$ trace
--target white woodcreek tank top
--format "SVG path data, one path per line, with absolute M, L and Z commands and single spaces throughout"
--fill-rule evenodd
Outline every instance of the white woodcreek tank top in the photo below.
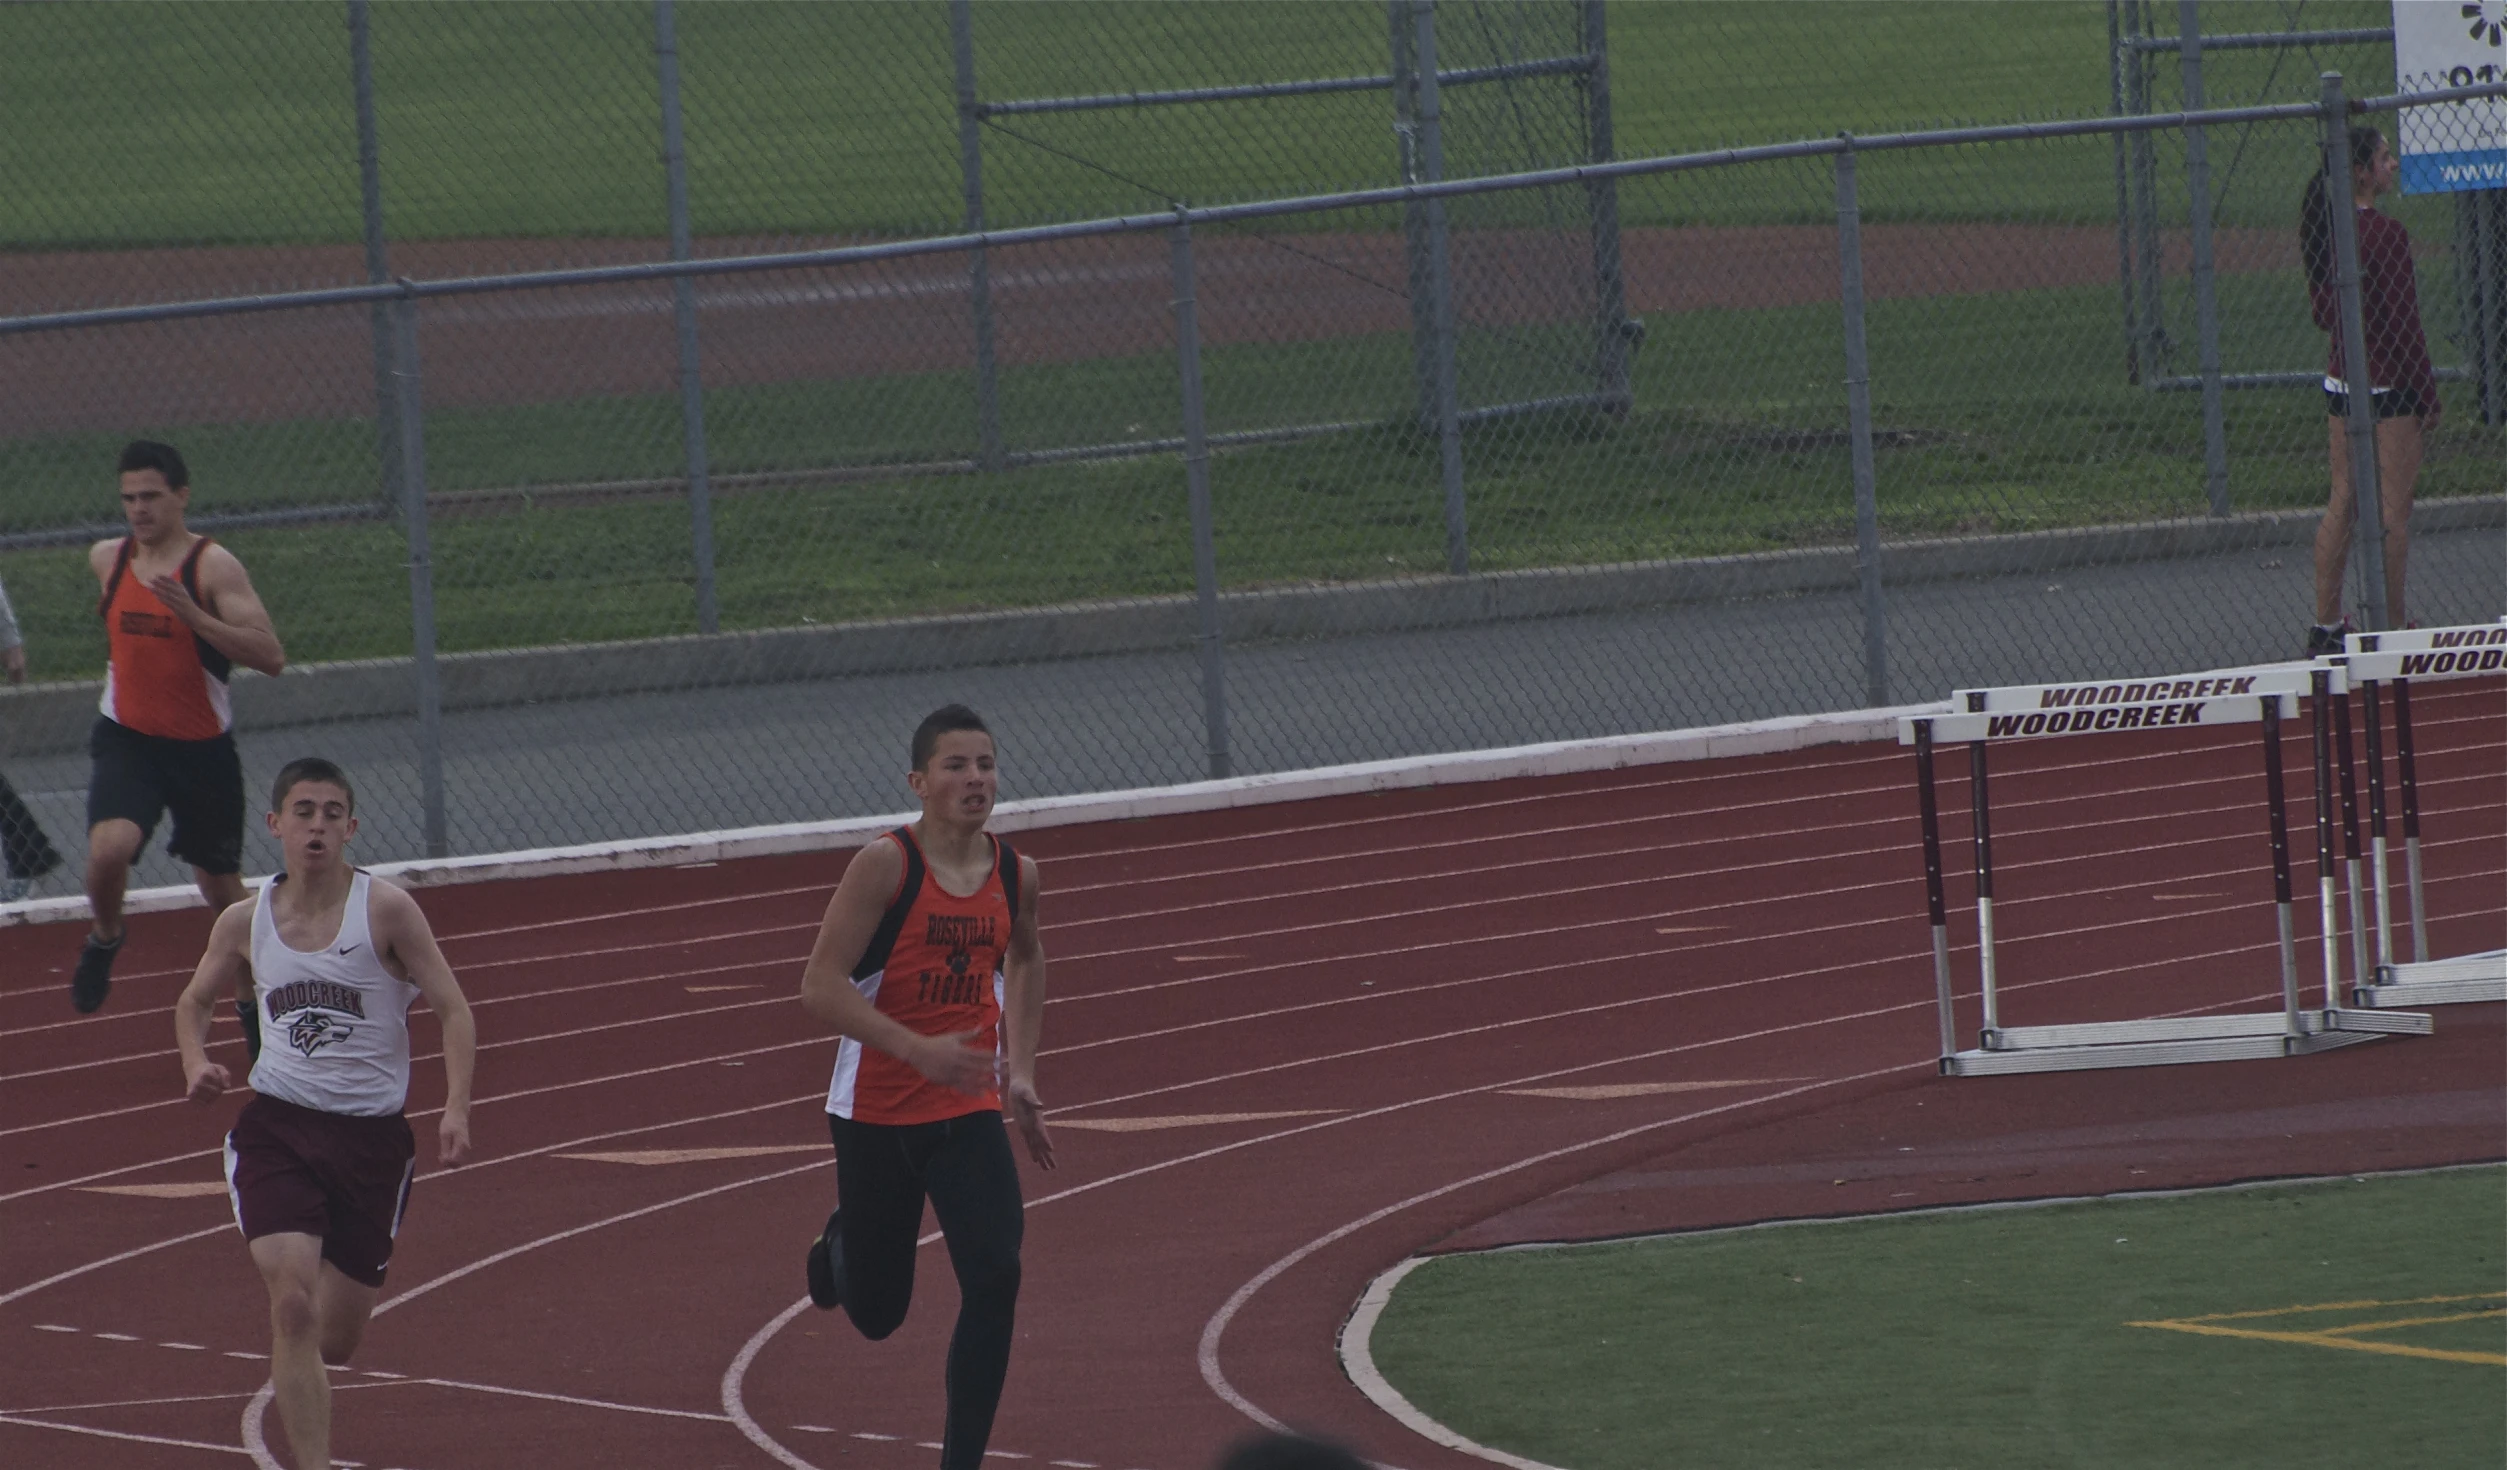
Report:
M 385 969 L 374 949 L 369 922 L 371 874 L 357 870 L 337 934 L 325 949 L 309 952 L 292 949 L 279 938 L 269 900 L 286 875 L 275 876 L 256 900 L 251 943 L 251 963 L 262 1017 L 263 1049 L 248 1079 L 253 1091 L 304 1107 L 348 1116 L 389 1116 L 401 1112 L 410 1082 L 410 1047 L 405 1013 L 420 992 Z

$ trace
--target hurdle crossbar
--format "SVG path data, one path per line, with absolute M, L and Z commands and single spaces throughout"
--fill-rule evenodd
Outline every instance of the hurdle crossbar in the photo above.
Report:
M 1900 743 L 1915 747 L 1919 801 L 1924 824 L 1928 912 L 1933 922 L 1944 1075 L 1967 1076 L 2230 1060 L 2306 1054 L 2393 1034 L 2424 1034 L 2433 1029 L 2429 1017 L 2396 1010 L 2354 1010 L 2341 1005 L 2341 964 L 2334 898 L 2332 818 L 2334 695 L 2348 693 L 2345 673 L 2337 664 L 2256 667 L 2169 678 L 1956 691 L 1950 714 L 1901 718 Z M 1996 741 L 2077 734 L 2247 723 L 2260 724 L 2269 810 L 2282 991 L 2279 1012 L 2009 1027 L 2001 1023 L 1994 933 L 1987 748 Z M 1983 1021 L 1977 1048 L 1957 1050 L 1932 754 L 1941 740 L 1968 744 L 1977 885 L 1980 987 Z M 2297 973 L 2280 727 L 2302 696 L 2312 696 L 2320 906 L 2326 931 L 2324 1005 L 2302 1009 Z
M 2377 960 L 2352 993 L 2353 1004 L 2367 1009 L 2507 1001 L 2507 949 L 2432 960 L 2428 945 L 2415 748 L 2410 711 L 2410 688 L 2416 682 L 2507 676 L 2507 618 L 2496 623 L 2349 635 L 2345 659 L 2351 681 L 2362 688 L 2365 715 Z M 2414 961 L 2395 959 L 2386 851 L 2379 688 L 2390 685 Z

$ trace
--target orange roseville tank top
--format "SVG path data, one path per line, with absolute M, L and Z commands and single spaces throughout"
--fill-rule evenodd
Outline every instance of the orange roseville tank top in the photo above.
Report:
M 878 1010 L 916 1033 L 929 1036 L 972 1032 L 971 1045 L 1000 1054 L 1005 956 L 1018 903 L 1019 861 L 1012 847 L 987 834 L 994 856 L 993 870 L 974 894 L 962 898 L 947 892 L 934 880 L 910 829 L 898 828 L 881 839 L 898 842 L 906 862 L 901 882 L 851 979 Z M 848 1037 L 841 1040 L 826 1109 L 832 1114 L 864 1123 L 901 1125 L 931 1122 L 1001 1108 L 997 1087 L 970 1094 L 932 1083 L 908 1064 Z
M 135 542 L 125 537 L 97 608 L 109 632 L 109 666 L 99 712 L 135 733 L 184 741 L 210 740 L 225 733 L 233 726 L 228 687 L 232 660 L 192 632 L 131 569 Z M 202 536 L 185 556 L 178 573 L 182 585 L 199 601 L 198 568 L 211 540 Z

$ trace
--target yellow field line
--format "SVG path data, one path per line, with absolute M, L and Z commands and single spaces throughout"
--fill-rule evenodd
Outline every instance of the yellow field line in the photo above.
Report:
M 2345 1335 L 2392 1329 L 2485 1319 L 2498 1316 L 2502 1308 L 2486 1308 L 2475 1312 L 2357 1323 L 2319 1329 L 2324 1335 Z
M 2409 1357 L 2507 1367 L 2507 1354 L 2439 1350 L 2385 1342 L 2356 1340 L 2322 1333 L 2300 1333 L 2221 1327 L 2190 1320 L 2133 1322 L 2125 1325 L 2183 1332 L 2191 1334 L 2254 1339 Z
M 2352 1311 L 2394 1306 L 2437 1305 L 2507 1297 L 2507 1292 L 2485 1292 L 2392 1300 L 2358 1300 L 2196 1316 L 2177 1320 L 2187 1322 L 2208 1322 L 2252 1319 L 2313 1312 Z M 2162 1323 L 2131 1323 L 2137 1326 L 2167 1325 Z

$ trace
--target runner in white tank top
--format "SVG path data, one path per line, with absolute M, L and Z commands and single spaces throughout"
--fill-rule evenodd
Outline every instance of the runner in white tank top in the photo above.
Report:
M 212 1104 L 234 1081 L 227 1068 L 209 1058 L 208 1028 L 219 1004 L 242 984 L 256 979 L 265 1043 L 250 1075 L 255 1094 L 235 1116 L 224 1147 L 230 1202 L 272 1302 L 271 1384 L 296 1466 L 331 1465 L 331 1403 L 326 1368 L 348 1362 L 373 1311 L 406 1209 L 417 1160 L 414 1136 L 401 1112 L 412 1082 L 407 1009 L 422 997 L 440 1024 L 446 1088 L 437 1128 L 439 1162 L 457 1164 L 469 1153 L 469 1107 L 476 1042 L 472 1014 L 414 898 L 350 866 L 343 850 L 356 829 L 353 790 L 338 766 L 310 757 L 281 768 L 266 823 L 284 851 L 286 870 L 258 896 L 230 905 L 218 916 L 200 964 L 175 1007 L 175 1032 L 189 1097 Z
M 254 1092 L 329 1113 L 365 1117 L 399 1114 L 409 1089 L 410 1053 L 406 1013 L 419 994 L 417 987 L 387 971 L 377 954 L 370 927 L 371 874 L 356 870 L 336 935 L 323 948 L 307 951 L 291 947 L 277 935 L 271 906 L 287 876 L 278 874 L 255 901 L 249 954 L 263 1020 L 264 1048 L 248 1079 Z

